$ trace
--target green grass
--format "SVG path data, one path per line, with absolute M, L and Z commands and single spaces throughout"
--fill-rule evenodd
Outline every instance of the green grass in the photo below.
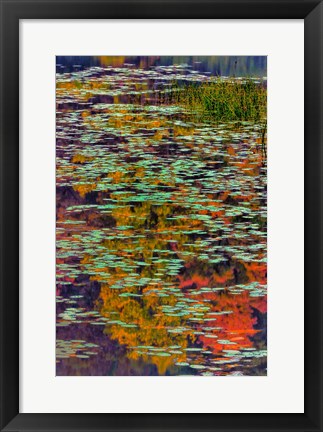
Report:
M 200 120 L 231 121 L 257 121 L 266 119 L 267 95 L 267 90 L 263 83 L 256 83 L 251 79 L 247 79 L 242 82 L 233 78 L 229 80 L 208 83 L 179 85 L 174 83 L 172 94 L 173 102 L 181 105 L 198 116 Z

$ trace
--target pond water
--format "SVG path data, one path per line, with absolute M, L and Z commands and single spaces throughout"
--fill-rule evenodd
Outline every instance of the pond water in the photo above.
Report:
M 199 67 L 199 62 L 181 60 L 129 62 L 119 58 L 119 62 L 70 64 L 58 57 L 56 85 L 56 182 L 57 212 L 56 233 L 57 375 L 266 375 L 267 352 L 266 175 L 266 162 L 262 146 L 263 124 L 252 122 L 236 122 L 216 123 L 199 120 L 186 109 L 171 102 L 170 83 L 204 82 L 212 79 L 212 71 Z

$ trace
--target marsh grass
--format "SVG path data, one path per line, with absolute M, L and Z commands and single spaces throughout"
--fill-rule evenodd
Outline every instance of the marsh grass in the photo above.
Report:
M 176 82 L 172 87 L 172 98 L 174 103 L 181 105 L 197 116 L 199 120 L 214 121 L 220 122 L 229 121 L 254 121 L 265 120 L 266 116 L 267 98 L 267 89 L 263 83 L 257 83 L 251 79 L 247 79 L 243 81 L 237 79 L 233 79 L 214 82 L 180 85 Z

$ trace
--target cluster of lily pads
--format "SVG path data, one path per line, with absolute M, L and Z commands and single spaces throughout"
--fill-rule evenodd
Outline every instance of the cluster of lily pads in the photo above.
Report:
M 58 202 L 57 235 L 57 288 L 76 286 L 78 278 L 85 274 L 92 280 L 98 281 L 111 296 L 117 295 L 121 301 L 138 302 L 145 308 L 152 298 L 158 298 L 150 312 L 154 317 L 153 326 L 162 321 L 169 338 L 169 346 L 145 345 L 129 346 L 129 352 L 147 358 L 168 357 L 185 372 L 187 367 L 203 375 L 234 374 L 239 366 L 264 358 L 266 350 L 254 348 L 248 330 L 248 344 L 232 342 L 235 332 L 216 325 L 218 318 L 237 313 L 229 307 L 217 307 L 217 297 L 225 294 L 229 298 L 265 301 L 267 290 L 264 280 L 248 280 L 246 266 L 262 266 L 266 264 L 266 168 L 261 155 L 261 125 L 253 122 L 228 122 L 216 125 L 208 122 L 198 122 L 182 107 L 166 102 L 171 82 L 202 82 L 219 79 L 191 69 L 186 64 L 147 69 L 98 67 L 57 75 L 57 119 L 56 174 L 57 188 L 67 192 L 66 203 Z M 59 327 L 87 324 L 99 326 L 106 332 L 119 328 L 132 334 L 140 330 L 140 321 L 123 321 L 120 309 L 110 310 L 102 293 L 103 305 L 91 311 L 79 305 L 78 296 L 58 297 L 57 301 L 63 303 L 65 308 L 57 317 Z M 93 355 L 90 342 L 58 341 L 58 359 L 74 354 L 82 359 Z M 211 283 L 184 285 L 189 278 L 194 281 L 194 271 L 203 279 L 208 278 Z M 217 339 L 214 350 L 200 342 L 206 339 Z M 211 274 L 226 275 L 230 274 L 225 282 L 218 282 Z M 234 276 L 233 268 L 240 268 L 241 280 Z

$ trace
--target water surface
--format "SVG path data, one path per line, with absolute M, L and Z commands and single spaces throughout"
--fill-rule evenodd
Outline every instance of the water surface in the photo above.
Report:
M 263 124 L 251 122 L 234 122 L 218 123 L 199 120 L 186 109 L 173 103 L 169 95 L 171 83 L 203 82 L 217 78 L 212 67 L 206 67 L 211 58 L 199 60 L 192 58 L 145 58 L 132 62 L 120 57 L 115 60 L 85 61 L 81 64 L 72 64 L 71 58 L 58 58 L 57 77 L 56 185 L 57 189 L 57 375 L 266 375 L 266 313 L 267 309 L 266 260 L 266 165 L 261 143 Z M 263 73 L 255 79 L 263 83 Z

